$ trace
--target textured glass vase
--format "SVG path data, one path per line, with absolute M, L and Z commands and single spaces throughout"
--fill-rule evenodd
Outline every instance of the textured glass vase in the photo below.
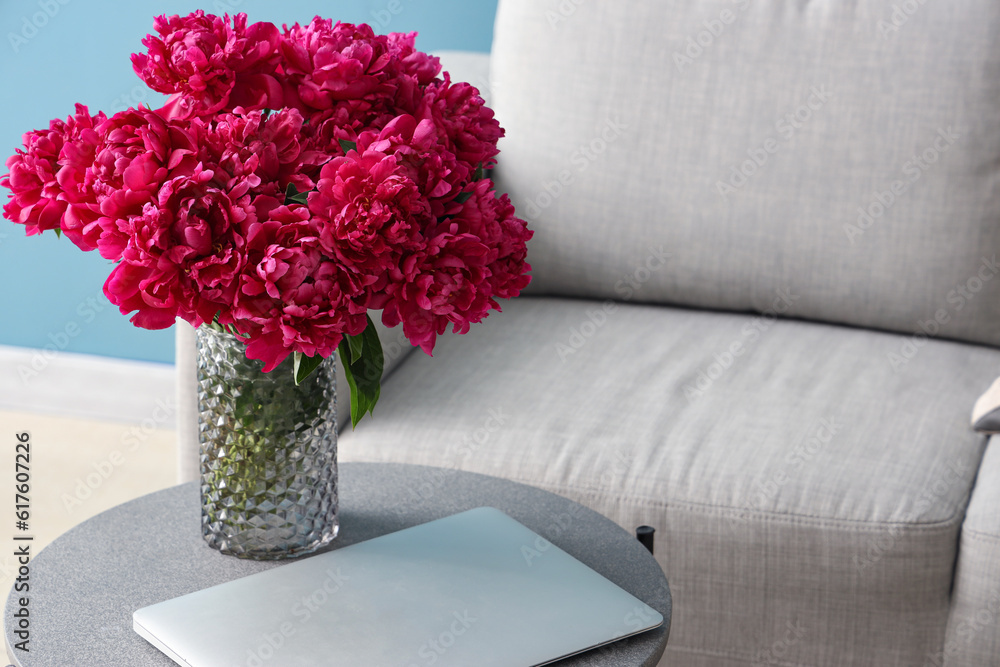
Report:
M 282 559 L 310 553 L 334 539 L 339 529 L 336 450 L 335 355 L 325 360 L 301 385 L 294 384 L 292 355 L 270 373 L 262 373 L 263 363 L 245 358 L 245 345 L 233 336 L 206 325 L 197 328 L 200 459 L 203 539 L 223 553 L 251 559 Z

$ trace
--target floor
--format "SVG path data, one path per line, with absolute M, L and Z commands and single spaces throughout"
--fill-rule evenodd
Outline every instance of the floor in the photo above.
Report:
M 177 483 L 177 452 L 173 416 L 173 370 L 171 366 L 116 361 L 60 353 L 35 377 L 18 371 L 31 367 L 33 351 L 0 346 L 0 500 L 0 543 L 13 546 L 0 548 L 0 590 L 8 591 L 16 575 L 17 565 L 14 555 L 14 536 L 32 535 L 33 554 L 80 522 L 118 504 Z M 15 459 L 18 433 L 30 435 L 30 513 L 26 532 L 16 528 L 15 503 Z M 126 378 L 143 378 L 138 384 Z

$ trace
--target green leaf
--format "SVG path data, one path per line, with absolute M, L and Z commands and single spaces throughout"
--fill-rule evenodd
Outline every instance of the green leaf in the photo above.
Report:
M 352 150 L 356 150 L 357 146 L 356 142 L 340 139 L 342 140 L 338 140 L 339 144 L 344 152 L 346 153 Z
M 300 352 L 294 352 L 294 364 L 293 369 L 296 385 L 301 384 L 323 361 L 323 357 L 318 355 L 310 357 L 305 356 Z
M 366 413 L 372 414 L 380 395 L 380 383 L 384 365 L 384 356 L 378 336 L 370 317 L 364 331 L 358 336 L 345 335 L 339 347 L 340 355 L 350 390 L 351 419 L 353 428 L 357 425 Z
M 485 171 L 482 162 L 480 162 L 477 167 L 472 178 L 473 181 L 477 181 L 482 179 L 485 175 Z
M 62 232 L 60 228 L 54 228 L 55 236 L 56 234 L 57 238 L 61 238 L 62 236 Z
M 348 341 L 350 356 L 350 363 L 353 364 L 357 362 L 362 356 L 364 349 L 364 337 L 362 332 L 362 335 L 354 336 L 344 336 Z
M 304 205 L 308 203 L 308 198 L 309 192 L 298 192 L 294 184 L 290 183 L 286 189 L 284 205 L 287 205 L 295 203 Z
M 473 194 L 470 192 L 460 192 L 455 198 L 455 202 L 462 204 L 466 202 Z

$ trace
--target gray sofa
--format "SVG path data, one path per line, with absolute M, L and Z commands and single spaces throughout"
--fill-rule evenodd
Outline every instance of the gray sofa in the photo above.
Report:
M 686 1 L 500 0 L 492 56 L 444 58 L 457 77 L 483 84 L 488 66 L 493 108 L 507 132 L 495 176 L 537 233 L 528 250 L 534 279 L 526 294 L 464 336 L 444 336 L 432 357 L 408 351 L 396 331 L 382 332 L 390 361 L 375 418 L 341 434 L 340 460 L 407 462 L 463 469 L 514 479 L 558 493 L 592 507 L 630 530 L 643 523 L 656 527 L 655 553 L 671 584 L 675 612 L 664 665 L 1000 666 L 1000 447 L 968 426 L 974 401 L 1000 373 L 1000 156 L 1000 5 L 993 0 Z M 178 336 L 180 372 L 190 373 L 190 331 Z M 193 448 L 190 410 L 181 420 L 184 449 Z M 193 384 L 182 383 L 188 407 Z

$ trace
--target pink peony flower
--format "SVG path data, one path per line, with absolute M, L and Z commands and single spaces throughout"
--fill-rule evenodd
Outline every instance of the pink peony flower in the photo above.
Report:
M 165 108 L 164 115 L 169 118 L 189 118 L 208 115 L 241 106 L 249 110 L 283 107 L 281 85 L 275 77 L 279 56 L 280 33 L 274 24 L 256 23 L 247 26 L 247 14 L 237 14 L 231 21 L 228 14 L 221 18 L 198 10 L 186 16 L 158 16 L 154 21 L 154 28 L 160 37 L 149 35 L 142 41 L 149 53 L 132 55 L 133 69 L 153 90 L 175 95 Z
M 110 259 L 120 259 L 132 233 L 130 218 L 142 215 L 147 204 L 156 202 L 166 182 L 177 178 L 192 176 L 197 168 L 211 173 L 210 186 L 237 198 L 252 191 L 255 196 L 267 195 L 276 207 L 284 198 L 284 189 L 290 181 L 304 191 L 313 188 L 312 180 L 299 174 L 299 135 L 302 123 L 301 115 L 296 110 L 284 110 L 266 117 L 258 111 L 241 114 L 219 114 L 210 124 L 199 119 L 165 121 L 156 112 L 140 109 L 119 113 L 100 127 L 107 136 L 105 146 L 94 162 L 95 187 L 101 207 L 103 234 L 99 245 L 102 255 Z
M 496 197 L 491 180 L 483 179 L 474 184 L 468 192 L 469 196 L 455 213 L 437 224 L 426 248 L 405 257 L 393 275 L 388 291 L 391 297 L 383 310 L 383 322 L 390 327 L 402 322 L 404 335 L 430 355 L 437 335 L 444 333 L 450 323 L 456 333 L 467 333 L 470 324 L 481 321 L 491 309 L 501 310 L 495 298 L 514 298 L 530 281 L 530 266 L 525 261 L 527 240 L 533 235 L 523 221 L 515 217 L 514 209 L 507 196 Z
M 387 84 L 395 72 L 386 68 L 392 61 L 389 40 L 384 36 L 376 36 L 367 24 L 332 23 L 331 19 L 322 19 L 317 16 L 306 26 L 295 25 L 290 28 L 285 27 L 281 50 L 290 98 L 297 97 L 305 109 L 329 110 L 337 101 L 359 99 L 378 93 L 391 97 L 393 87 Z
M 383 308 L 383 323 L 391 327 L 402 322 L 404 335 L 428 354 L 432 353 L 437 335 L 444 333 L 450 323 L 456 333 L 466 333 L 471 323 L 480 322 L 492 307 L 487 265 L 491 258 L 491 250 L 472 234 L 453 234 L 444 223 L 428 237 L 426 247 L 405 257 L 398 267 L 391 270 L 392 281 L 388 290 L 390 298 Z
M 118 222 L 142 215 L 145 205 L 156 202 L 160 188 L 168 179 L 192 175 L 198 163 L 198 152 L 205 126 L 198 121 L 180 124 L 168 122 L 156 112 L 145 108 L 122 111 L 100 125 L 97 130 L 104 138 L 103 145 L 96 154 L 92 167 L 93 188 L 100 207 L 99 225 L 102 233 L 97 247 L 104 258 L 118 261 L 128 243 L 128 225 L 120 229 Z
M 245 186 L 225 193 L 212 185 L 213 172 L 199 168 L 190 176 L 181 176 L 169 181 L 160 189 L 156 202 L 144 205 L 142 214 L 117 223 L 128 233 L 129 239 L 121 260 L 105 283 L 105 295 L 125 314 L 137 311 L 130 320 L 137 326 L 150 329 L 167 328 L 178 315 L 196 326 L 211 320 L 221 310 L 227 309 L 234 299 L 239 276 L 246 260 L 244 247 L 246 230 L 253 221 L 253 209 Z
M 296 109 L 286 109 L 267 115 L 259 111 L 245 112 L 238 108 L 235 113 L 219 114 L 206 131 L 201 156 L 204 163 L 213 165 L 216 183 L 226 191 L 245 179 L 255 193 L 283 199 L 288 183 L 294 184 L 299 191 L 308 191 L 314 188 L 313 180 L 301 172 L 302 136 L 303 117 Z
M 455 155 L 442 148 L 437 129 L 432 121 L 427 119 L 417 122 L 411 115 L 400 115 L 385 125 L 380 132 L 369 131 L 362 133 L 357 142 L 359 151 L 375 150 L 387 154 L 395 154 L 398 161 L 409 177 L 429 199 L 453 196 L 461 190 L 460 175 L 467 175 L 468 169 L 457 168 Z M 434 211 L 436 218 L 441 216 L 443 211 Z
M 391 33 L 387 35 L 390 53 L 399 64 L 398 66 L 402 73 L 412 77 L 418 85 L 425 86 L 433 82 L 441 72 L 440 58 L 415 50 L 416 31 L 408 33 Z
M 497 142 L 503 135 L 503 131 L 490 108 L 486 107 L 484 101 L 475 87 L 465 83 L 452 84 L 446 73 L 444 80 L 429 85 L 416 116 L 421 119 L 431 119 L 438 128 L 444 148 L 456 155 L 459 168 L 463 169 L 461 180 L 469 180 L 478 165 L 488 168 L 495 164 L 494 158 L 498 153 Z
M 507 195 L 497 196 L 489 179 L 484 179 L 475 183 L 469 191 L 471 195 L 463 204 L 461 209 L 448 221 L 449 230 L 456 234 L 470 234 L 478 238 L 491 249 L 488 280 L 492 297 L 508 299 L 515 297 L 530 283 L 531 277 L 527 273 L 532 268 L 525 261 L 527 250 L 526 243 L 534 234 L 527 227 L 525 221 L 516 217 L 514 208 Z M 499 305 L 494 302 L 494 307 L 499 310 Z
M 97 206 L 87 173 L 100 142 L 100 137 L 94 128 L 106 119 L 102 112 L 92 116 L 85 105 L 76 104 L 76 113 L 64 122 L 58 119 L 51 121 L 48 130 L 38 130 L 24 134 L 24 151 L 19 149 L 6 162 L 9 172 L 0 183 L 11 190 L 10 200 L 4 207 L 4 216 L 13 222 L 26 225 L 26 235 L 34 235 L 50 229 L 60 229 L 81 249 L 89 251 L 95 249 L 100 230 L 93 224 L 97 217 Z
M 316 130 L 311 136 L 313 140 L 313 148 L 335 156 L 344 154 L 338 145 L 339 140 L 356 141 L 359 134 L 373 128 L 382 128 L 397 115 L 395 108 L 387 98 L 377 97 L 373 99 L 347 100 L 336 102 L 328 109 L 310 113 L 308 124 Z
M 359 335 L 367 324 L 367 307 L 358 301 L 364 293 L 363 285 L 339 263 L 326 256 L 320 248 L 318 224 L 312 220 L 306 207 L 297 205 L 292 207 L 282 206 L 272 210 L 268 219 L 250 225 L 247 240 L 247 261 L 234 309 L 220 320 L 234 325 L 248 341 L 247 357 L 265 361 L 265 372 L 273 370 L 294 350 L 310 356 L 326 357 L 334 353 L 344 334 Z
M 386 277 L 403 251 L 419 247 L 421 230 L 432 222 L 428 201 L 395 156 L 372 150 L 361 153 L 352 150 L 346 156 L 333 159 L 322 169 L 317 191 L 309 195 L 309 208 L 320 222 L 320 240 L 324 250 L 341 261 L 348 270 L 366 276 L 364 280 L 374 291 L 384 286 Z

